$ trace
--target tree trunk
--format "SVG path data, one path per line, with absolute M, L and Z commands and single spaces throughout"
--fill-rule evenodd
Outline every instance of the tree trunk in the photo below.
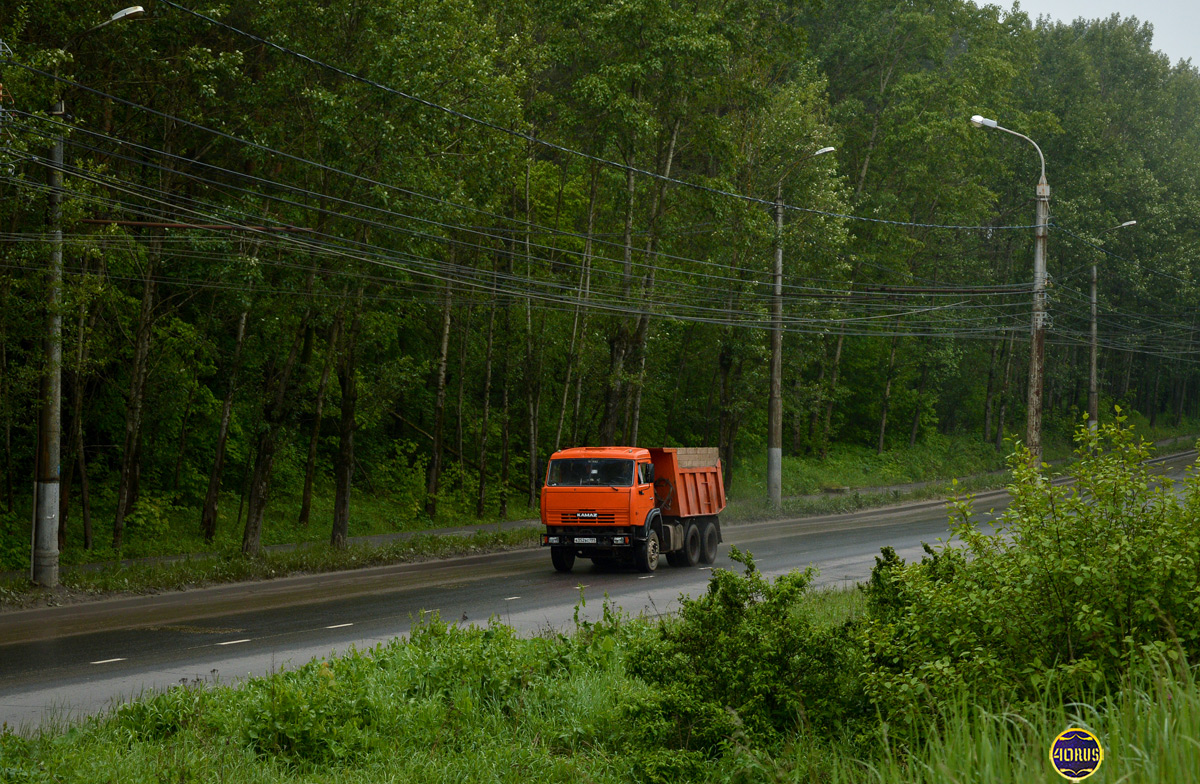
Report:
M 425 510 L 430 519 L 436 518 L 437 502 L 443 453 L 443 432 L 446 390 L 446 378 L 451 317 L 452 290 L 448 281 L 444 286 L 443 302 L 438 360 L 435 379 L 436 391 L 433 428 L 434 440 L 431 457 L 427 472 L 426 499 Z
M 828 370 L 829 361 L 821 361 L 816 386 L 816 399 L 813 403 L 808 425 L 808 453 L 814 451 L 818 425 L 820 420 L 824 399 L 825 380 Z M 797 412 L 794 431 L 794 450 L 799 454 L 802 446 L 802 419 Z M 801 388 L 801 378 L 797 376 L 796 384 L 797 394 Z M 828 346 L 822 349 L 822 353 L 826 358 L 828 355 Z
M 218 512 L 220 488 L 231 416 L 233 399 L 236 388 L 236 378 L 240 365 L 240 360 L 246 329 L 248 310 L 243 310 L 239 317 L 234 352 L 228 375 L 228 387 L 223 405 L 215 449 L 214 461 L 202 514 L 201 527 L 206 542 L 212 542 L 215 535 Z
M 499 491 L 500 495 L 499 502 L 498 516 L 502 520 L 507 518 L 510 468 L 510 349 L 507 337 L 510 333 L 509 309 L 505 309 L 505 317 L 503 351 L 502 375 L 503 379 L 502 388 L 501 433 L 501 465 Z
M 734 446 L 740 418 L 734 404 L 733 395 L 734 385 L 740 373 L 741 360 L 735 357 L 732 348 L 727 341 L 721 348 L 718 360 L 720 396 L 718 435 L 718 446 L 724 472 L 724 483 L 727 491 L 731 490 L 734 465 Z
M 77 425 L 74 435 L 76 442 L 76 451 L 80 476 L 80 496 L 84 538 L 84 549 L 90 551 L 93 547 L 93 525 L 90 500 L 90 487 L 87 469 L 86 450 L 83 438 L 82 420 Z
M 60 553 L 65 549 L 67 523 L 69 512 L 74 463 L 78 460 L 81 477 L 81 499 L 84 511 L 84 549 L 90 550 L 92 545 L 90 510 L 90 497 L 86 467 L 86 459 L 82 454 L 83 446 L 82 431 L 85 378 L 85 366 L 88 354 L 88 342 L 86 337 L 95 326 L 96 318 L 94 313 L 89 320 L 86 301 L 81 296 L 76 323 L 77 337 L 74 367 L 71 372 L 72 392 L 71 405 L 72 419 L 66 434 L 69 446 L 68 454 L 63 462 L 66 468 L 61 477 L 62 487 L 60 495 L 59 529 L 58 536 Z
M 681 121 L 677 118 L 673 125 L 662 169 L 663 179 L 659 180 L 654 193 L 650 214 L 649 236 L 647 240 L 646 257 L 651 265 L 643 281 L 641 296 L 644 312 L 640 315 L 635 337 L 634 352 L 638 359 L 638 373 L 634 384 L 631 423 L 627 431 L 629 445 L 636 445 L 638 440 L 642 395 L 645 380 L 646 352 L 650 318 L 649 297 L 655 283 L 656 257 L 659 241 L 658 224 L 662 217 L 666 179 L 671 175 Z
M 172 493 L 178 495 L 181 471 L 186 452 L 186 443 L 189 430 L 188 425 L 199 381 L 198 358 L 194 367 L 193 382 L 189 389 L 180 424 L 180 430 L 176 452 L 176 459 L 172 476 Z
M 1148 406 L 1149 426 L 1152 430 L 1156 427 L 1159 410 L 1160 385 L 1162 373 L 1162 364 L 1159 360 L 1156 365 L 1154 385 L 1148 401 Z
M 12 461 L 12 442 L 11 429 L 12 419 L 10 409 L 11 405 L 8 401 L 8 394 L 7 381 L 9 377 L 7 357 L 7 343 L 4 335 L 0 332 L 0 402 L 3 402 L 4 420 L 5 464 L 5 475 L 4 479 L 5 489 L 6 511 L 11 514 L 14 507 L 14 499 Z
M 839 333 L 831 369 L 829 385 L 826 394 L 825 413 L 820 446 L 820 458 L 823 460 L 827 458 L 830 438 L 832 414 L 834 405 L 845 333 L 843 328 Z
M 483 399 L 478 444 L 478 490 L 476 510 L 476 517 L 483 518 L 486 509 L 487 477 L 487 450 L 489 438 L 489 422 L 494 338 L 495 304 L 494 299 L 489 311 L 488 327 L 486 342 L 484 371 Z
M 581 262 L 579 292 L 573 318 L 570 346 L 568 353 L 561 405 L 555 439 L 555 452 L 561 448 L 561 439 L 567 407 L 573 372 L 579 355 L 578 340 L 581 331 L 586 335 L 587 315 L 583 310 L 589 297 L 590 289 L 590 270 L 599 175 L 598 167 L 593 166 L 585 240 Z
M 316 396 L 313 427 L 310 433 L 300 511 L 298 517 L 298 524 L 305 527 L 309 524 L 311 512 L 312 489 L 315 476 L 315 464 L 319 444 L 323 413 L 323 408 L 333 365 L 338 354 L 340 335 L 344 311 L 339 310 L 331 327 L 328 339 L 327 354 L 324 362 Z
M 80 373 L 77 368 L 71 375 L 71 384 L 72 416 L 66 432 L 67 450 L 62 462 L 65 468 L 60 475 L 60 490 L 57 539 L 60 553 L 65 549 L 72 482 L 78 442 L 74 436 L 76 429 L 81 428 L 82 410 L 82 382 Z
M 998 349 L 1002 342 L 998 340 L 993 342 L 990 353 L 987 382 L 985 394 L 984 415 L 984 432 L 983 437 L 984 443 L 992 443 L 993 406 L 994 402 L 996 361 Z
M 910 449 L 915 447 L 919 433 L 919 429 L 921 416 L 921 405 L 924 394 L 926 390 L 929 372 L 929 367 L 925 364 L 922 368 L 921 378 L 918 386 L 909 444 Z
M 460 489 L 465 493 L 466 466 L 463 457 L 465 453 L 464 448 L 464 428 L 463 423 L 465 378 L 466 374 L 466 363 L 468 352 L 468 337 L 470 333 L 473 314 L 473 308 L 469 303 L 466 307 L 466 316 L 463 320 L 463 327 L 460 340 L 458 385 L 456 407 L 456 446 L 459 457 L 460 469 Z
M 1005 433 L 1007 406 L 1011 381 L 1011 372 L 1015 334 L 1010 332 L 1008 343 L 1005 352 L 1005 360 L 1002 383 L 999 398 L 997 425 L 995 436 L 995 446 L 997 450 L 1002 450 Z
M 247 515 L 243 536 L 242 551 L 244 555 L 257 555 L 260 551 L 262 527 L 269 496 L 271 477 L 278 436 L 290 407 L 291 382 L 312 312 L 307 310 L 301 320 L 283 369 L 272 378 L 270 374 L 259 432 L 247 506 Z
M 625 363 L 630 346 L 631 338 L 627 321 L 623 319 L 618 324 L 616 332 L 610 338 L 610 366 L 600 427 L 600 442 L 606 446 L 615 445 L 617 429 L 626 389 L 625 372 Z M 624 243 L 621 288 L 622 302 L 629 302 L 632 290 L 632 231 L 635 195 L 636 191 L 633 169 L 628 169 L 626 181 L 626 207 L 624 223 Z
M 150 257 L 146 272 L 135 342 L 125 421 L 125 431 L 114 521 L 112 547 L 119 552 L 122 547 L 126 519 L 137 493 L 134 486 L 140 473 L 139 465 L 141 430 L 148 370 L 148 361 L 154 316 L 154 300 L 156 291 L 155 264 L 160 252 L 161 238 L 155 237 L 151 244 Z
M 357 343 L 360 332 L 364 290 L 361 282 L 357 290 L 355 309 L 344 349 L 338 362 L 338 377 L 341 393 L 339 431 L 339 447 L 335 464 L 335 494 L 330 545 L 337 549 L 343 549 L 347 546 L 352 483 L 354 468 L 354 433 L 357 428 L 356 419 L 357 387 Z
M 885 381 L 885 387 L 882 398 L 877 453 L 882 454 L 885 450 L 885 438 L 891 391 L 895 366 L 895 360 L 898 341 L 898 337 L 892 337 L 888 366 Z
M 544 352 L 540 350 L 540 337 L 544 330 L 544 319 L 540 321 L 536 338 L 534 330 L 532 300 L 526 297 L 525 305 L 526 360 L 525 364 L 526 394 L 528 437 L 527 503 L 529 507 L 535 506 L 540 485 L 538 470 L 538 453 L 540 418 L 540 409 L 542 394 L 541 365 Z M 527 159 L 525 182 L 524 207 L 525 225 L 530 226 L 534 224 L 530 196 L 530 175 L 532 160 L 531 154 Z M 529 232 L 526 232 L 524 241 L 527 266 L 526 277 L 532 279 L 532 258 Z

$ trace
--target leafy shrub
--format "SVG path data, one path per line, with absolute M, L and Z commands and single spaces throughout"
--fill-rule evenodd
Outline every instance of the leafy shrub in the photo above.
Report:
M 136 535 L 138 541 L 153 542 L 169 538 L 171 526 L 170 514 L 174 509 L 170 499 L 162 496 L 142 494 L 126 518 L 126 524 L 132 536 Z
M 906 565 L 886 550 L 867 587 L 870 611 L 861 636 L 869 661 L 865 688 L 886 716 L 912 718 L 957 694 L 970 693 L 989 699 L 1036 701 L 1050 690 L 1077 698 L 1121 676 L 1147 654 L 1194 658 L 1200 654 L 1200 503 L 1195 475 L 1186 480 L 1189 492 L 1182 500 L 1167 481 L 1156 487 L 1145 464 L 1149 448 L 1119 421 L 1093 432 L 1081 427 L 1076 436 L 1078 462 L 1069 470 L 1076 483 L 1059 487 L 1028 464 L 1028 453 L 1020 449 L 1011 460 L 1013 501 L 989 535 L 974 528 L 970 498 L 955 504 L 953 529 L 961 544 L 950 541 L 917 564 Z
M 279 673 L 259 681 L 252 681 L 248 687 L 246 711 L 245 738 L 250 748 L 263 757 L 277 756 L 290 761 L 315 765 L 346 761 L 368 750 L 371 737 L 370 730 L 380 708 L 366 691 L 367 680 L 355 671 L 354 663 L 363 659 L 359 654 L 353 652 L 335 661 L 313 661 L 297 670 Z M 339 677 L 339 670 L 350 670 L 349 677 Z
M 15 571 L 28 568 L 31 555 L 31 548 L 29 526 L 27 522 L 23 523 L 14 512 L 0 512 L 0 571 L 10 570 Z
M 859 662 L 846 625 L 818 629 L 803 612 L 799 601 L 812 580 L 812 570 L 789 573 L 769 582 L 756 568 L 752 556 L 732 548 L 730 558 L 744 565 L 744 575 L 715 569 L 706 594 L 698 599 L 682 598 L 679 619 L 660 623 L 658 637 L 645 639 L 630 655 L 630 671 L 654 686 L 659 697 L 654 709 L 664 718 L 661 742 L 671 748 L 698 750 L 714 756 L 734 736 L 750 747 L 767 747 L 799 729 L 827 734 L 862 715 L 866 705 L 858 682 Z
M 126 731 L 132 739 L 140 741 L 161 741 L 195 725 L 214 705 L 211 694 L 205 687 L 197 685 L 182 685 L 156 695 L 122 705 L 115 713 L 114 720 L 117 726 Z

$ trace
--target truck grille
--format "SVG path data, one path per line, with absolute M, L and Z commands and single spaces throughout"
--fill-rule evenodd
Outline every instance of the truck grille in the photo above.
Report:
M 561 523 L 565 525 L 594 524 L 606 525 L 627 524 L 628 513 L 624 512 L 579 510 L 575 512 L 562 512 L 561 517 Z

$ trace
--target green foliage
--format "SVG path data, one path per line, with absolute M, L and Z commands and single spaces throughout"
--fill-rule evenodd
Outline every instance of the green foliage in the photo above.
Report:
M 1102 781 L 1131 781 L 1182 784 L 1193 781 L 1200 766 L 1200 748 L 1192 740 L 1200 736 L 1200 693 L 1193 669 L 1150 659 L 1117 690 L 1105 690 L 1087 702 L 1064 702 L 1057 698 L 1023 706 L 1019 711 L 999 700 L 964 690 L 939 706 L 923 729 L 923 740 L 907 749 L 885 747 L 871 757 L 849 754 L 832 761 L 826 775 L 830 782 L 877 782 L 881 784 L 951 784 L 964 781 L 1055 783 L 1064 780 L 1047 764 L 1047 750 L 1052 739 L 1068 727 L 1084 727 L 1096 734 L 1105 750 L 1105 759 L 1095 778 Z
M 31 540 L 28 521 L 19 520 L 15 513 L 4 511 L 0 513 L 0 571 L 10 570 L 14 571 L 27 568 L 30 560 Z
M 770 747 L 797 730 L 824 735 L 864 716 L 866 705 L 858 679 L 859 666 L 847 625 L 817 628 L 800 603 L 814 573 L 796 571 L 769 581 L 756 569 L 752 557 L 733 548 L 731 558 L 745 567 L 742 576 L 727 570 L 715 570 L 706 595 L 698 599 L 682 598 L 679 620 L 660 624 L 660 633 L 632 656 L 631 671 L 656 687 L 664 727 L 660 741 L 669 747 L 699 751 L 713 757 L 735 736 L 751 747 Z
M 150 542 L 168 540 L 171 527 L 170 519 L 172 512 L 183 511 L 167 498 L 147 494 L 143 494 L 125 519 L 131 535 Z
M 1002 700 L 1036 701 L 1048 687 L 1079 699 L 1128 672 L 1132 663 L 1147 654 L 1193 660 L 1200 654 L 1200 545 L 1195 476 L 1189 479 L 1182 499 L 1166 481 L 1152 480 L 1146 463 L 1149 448 L 1118 420 L 1094 432 L 1082 427 L 1077 433 L 1077 461 L 1068 472 L 1073 484 L 1051 484 L 1050 477 L 1028 465 L 1028 454 L 1019 450 L 1011 460 L 1013 500 L 989 534 L 975 529 L 969 497 L 955 504 L 955 535 L 962 543 L 949 542 L 933 550 L 919 563 L 905 566 L 888 553 L 878 562 L 867 589 L 871 612 L 860 634 L 871 664 L 866 679 L 867 691 L 886 716 L 909 721 L 964 690 Z
M 470 536 L 423 534 L 381 545 L 355 544 L 343 549 L 334 549 L 324 544 L 265 551 L 257 557 L 246 557 L 233 545 L 211 554 L 174 560 L 150 560 L 128 564 L 109 564 L 99 569 L 79 568 L 64 570 L 60 580 L 65 588 L 89 593 L 122 592 L 154 592 L 233 582 L 268 579 L 293 574 L 326 572 L 460 555 L 478 554 L 535 545 L 540 535 L 535 528 L 516 528 L 499 531 L 478 531 Z M 42 591 L 22 576 L 0 583 L 0 604 L 25 605 Z

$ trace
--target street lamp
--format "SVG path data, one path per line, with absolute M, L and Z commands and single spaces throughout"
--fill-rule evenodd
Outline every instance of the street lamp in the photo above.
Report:
M 836 151 L 833 146 L 825 146 L 798 160 L 781 175 L 777 182 L 775 209 L 775 248 L 773 274 L 771 355 L 769 371 L 768 432 L 768 494 L 772 509 L 779 512 L 782 508 L 782 340 L 783 322 L 782 304 L 783 284 L 783 220 L 784 206 L 782 196 L 782 186 L 785 179 L 802 163 L 815 157 Z
M 1041 164 L 1041 175 L 1036 188 L 1036 215 L 1034 261 L 1034 278 L 1031 335 L 1031 348 L 1028 389 L 1027 424 L 1026 445 L 1030 452 L 1031 463 L 1036 468 L 1040 466 L 1042 455 L 1041 435 L 1046 317 L 1046 249 L 1048 229 L 1050 189 L 1046 180 L 1044 156 L 1039 146 L 1027 136 L 999 125 L 997 121 L 974 114 L 970 119 L 971 124 L 978 127 L 1000 130 L 1025 140 L 1037 150 Z
M 1094 432 L 1098 426 L 1099 411 L 1098 396 L 1098 337 L 1097 316 L 1098 312 L 1097 281 L 1097 265 L 1094 259 L 1091 268 L 1090 307 L 1090 345 L 1088 411 L 1088 429 Z M 1103 234 L 1137 224 L 1137 220 L 1129 220 L 1100 232 Z
M 51 153 L 50 184 L 50 241 L 51 247 L 48 288 L 48 307 L 46 331 L 46 371 L 42 381 L 34 506 L 34 529 L 31 578 L 33 582 L 49 587 L 57 586 L 59 579 L 59 559 L 58 534 L 60 503 L 62 320 L 61 313 L 62 291 L 62 199 L 63 137 L 60 129 L 55 137 Z M 145 12 L 142 6 L 131 6 L 114 13 L 109 19 L 84 31 L 68 40 L 64 51 L 84 35 L 114 22 L 140 16 Z M 60 98 L 51 103 L 50 114 L 63 122 L 66 117 L 65 102 Z

